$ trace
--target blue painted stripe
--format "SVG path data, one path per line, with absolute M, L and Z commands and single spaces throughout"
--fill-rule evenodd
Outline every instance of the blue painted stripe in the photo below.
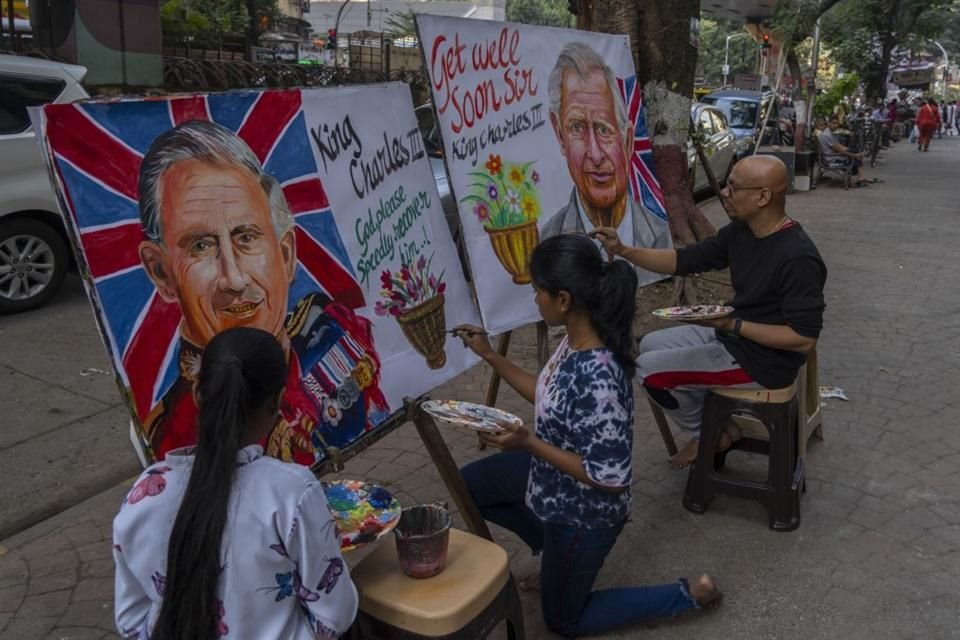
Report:
M 140 216 L 137 203 L 108 190 L 68 163 L 58 159 L 58 164 L 81 228 L 109 224 L 136 219 Z
M 213 120 L 234 132 L 238 131 L 247 113 L 252 105 L 260 94 L 256 92 L 243 91 L 234 93 L 212 94 L 207 97 L 208 110 Z
M 305 116 L 302 110 L 287 129 L 276 145 L 265 167 L 265 171 L 273 176 L 281 183 L 317 172 L 316 163 L 310 147 L 310 140 L 305 121 Z
M 288 294 L 288 312 L 292 311 L 298 302 L 308 295 L 320 291 L 331 298 L 329 292 L 318 288 L 317 284 L 306 272 L 302 265 L 298 264 L 296 270 L 294 282 L 291 285 Z
M 134 332 L 136 320 L 156 289 L 142 268 L 98 282 L 96 286 L 106 317 L 121 353 L 125 352 Z
M 96 103 L 81 104 L 81 108 L 105 129 L 141 154 L 145 154 L 156 137 L 173 127 L 166 100 L 159 101 Z
M 315 240 L 329 251 L 348 270 L 351 275 L 356 276 L 332 214 L 330 210 L 316 213 L 296 215 L 296 223 Z

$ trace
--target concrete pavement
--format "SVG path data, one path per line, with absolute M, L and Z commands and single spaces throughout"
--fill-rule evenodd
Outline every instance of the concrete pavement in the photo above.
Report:
M 841 386 L 851 399 L 825 401 L 825 442 L 812 441 L 801 528 L 792 533 L 771 533 L 759 505 L 721 496 L 702 517 L 685 512 L 680 502 L 687 474 L 668 470 L 664 449 L 645 402 L 637 403 L 633 517 L 600 575 L 598 587 L 660 582 L 703 571 L 716 575 L 728 598 L 719 611 L 627 629 L 604 637 L 681 639 L 699 636 L 734 638 L 887 639 L 959 637 L 955 614 L 960 603 L 960 419 L 960 291 L 953 282 L 960 210 L 954 191 L 960 175 L 960 139 L 935 140 L 930 153 L 920 154 L 904 141 L 886 153 L 875 171 L 886 183 L 847 191 L 827 181 L 814 192 L 793 195 L 788 203 L 791 214 L 805 226 L 819 246 L 830 271 L 826 327 L 820 346 L 820 384 Z M 126 487 L 121 484 L 0 543 L 0 640 L 114 638 L 109 524 Z M 378 480 L 397 493 L 404 505 L 447 497 L 411 425 L 406 425 L 348 464 L 345 476 Z M 96 436 L 111 439 L 122 472 L 131 476 L 123 413 L 112 406 L 117 392 L 98 388 L 107 381 L 72 380 L 57 387 L 96 403 L 82 410 L 104 421 Z M 479 366 L 432 394 L 481 401 L 487 373 Z M 441 427 L 455 458 L 462 463 L 481 455 L 470 432 Z M 548 638 L 535 594 L 523 594 L 528 638 Z M 514 536 L 499 530 L 494 535 L 510 552 L 518 572 L 533 566 Z M 30 430 L 37 407 L 16 406 L 4 395 L 3 415 Z M 502 405 L 529 420 L 532 411 L 514 394 L 505 392 Z M 74 365 L 69 354 L 54 352 L 44 356 L 51 372 Z M 536 356 L 527 330 L 516 353 L 531 367 Z M 20 362 L 13 376 L 28 374 L 37 363 Z M 728 466 L 746 465 L 746 454 L 733 453 Z M 76 318 L 77 332 L 92 331 L 87 318 Z M 1 460 L 5 487 L 10 475 L 8 460 Z M 36 458 L 17 462 L 28 472 Z M 722 216 L 714 205 L 709 215 Z M 16 339 L 30 338 L 26 329 Z

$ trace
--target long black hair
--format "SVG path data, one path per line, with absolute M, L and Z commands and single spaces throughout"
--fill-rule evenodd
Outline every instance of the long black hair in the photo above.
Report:
M 632 327 L 636 309 L 636 293 L 638 281 L 634 267 L 622 259 L 607 263 L 596 244 L 585 235 L 563 234 L 545 239 L 534 249 L 530 261 L 530 271 L 533 282 L 537 288 L 555 296 L 565 290 L 571 295 L 573 307 L 585 311 L 602 342 L 611 351 L 629 379 L 633 378 L 636 369 L 635 358 L 636 343 L 633 337 Z
M 221 570 L 221 543 L 228 516 L 228 510 L 238 454 L 251 426 L 251 420 L 276 402 L 285 383 L 287 367 L 283 350 L 277 340 L 268 332 L 250 328 L 233 328 L 216 335 L 204 350 L 198 383 L 199 407 L 198 441 L 192 471 L 169 541 L 166 578 L 161 609 L 151 637 L 155 640 L 213 640 L 217 635 L 217 618 L 219 614 L 218 586 Z

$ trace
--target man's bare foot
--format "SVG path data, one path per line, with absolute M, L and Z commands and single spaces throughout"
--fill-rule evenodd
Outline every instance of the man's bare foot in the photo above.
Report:
M 695 438 L 691 440 L 670 459 L 670 465 L 673 470 L 682 470 L 695 462 L 697 457 L 698 451 L 699 440 Z M 734 442 L 742 437 L 742 432 L 737 426 L 728 426 L 721 434 L 718 441 L 717 452 L 721 453 L 727 450 L 732 446 Z
M 520 578 L 518 586 L 520 590 L 525 592 L 536 591 L 540 589 L 540 573 L 537 571 Z
M 697 602 L 700 608 L 716 608 L 721 604 L 723 595 L 715 581 L 711 576 L 704 574 L 694 581 L 690 583 L 690 594 Z

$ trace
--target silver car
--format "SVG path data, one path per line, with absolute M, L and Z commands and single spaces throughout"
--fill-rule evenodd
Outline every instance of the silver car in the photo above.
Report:
M 736 151 L 737 139 L 735 133 L 728 125 L 726 117 L 719 109 L 699 103 L 692 103 L 691 108 L 691 123 L 702 131 L 705 137 L 704 150 L 711 168 L 720 185 L 724 185 L 737 156 Z M 704 191 L 710 187 L 703 165 L 699 162 L 693 142 L 688 142 L 687 150 L 688 166 L 692 176 L 694 193 Z
M 53 102 L 64 103 L 89 97 L 80 84 L 87 71 L 84 67 L 20 56 L 0 55 L 0 314 L 16 313 L 42 305 L 54 295 L 62 283 L 70 262 L 69 245 L 55 195 L 27 112 L 27 108 Z

